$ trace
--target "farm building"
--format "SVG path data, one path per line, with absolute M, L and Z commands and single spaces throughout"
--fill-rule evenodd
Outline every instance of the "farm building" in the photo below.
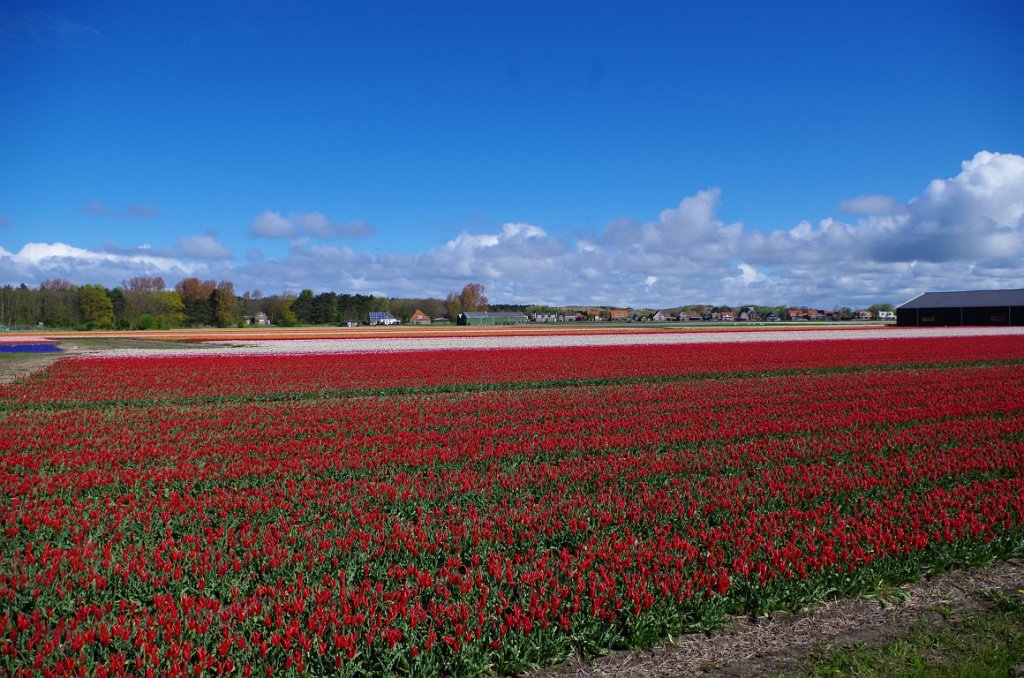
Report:
M 1017 325 L 1024 325 L 1024 289 L 1010 290 L 996 290 L 933 292 L 924 293 L 899 306 L 896 311 L 897 325 L 906 326 Z
M 370 312 L 369 315 L 370 325 L 397 325 L 400 321 L 389 312 Z
M 426 314 L 420 309 L 416 309 L 410 318 L 410 324 L 431 324 L 431 320 L 430 316 Z
M 457 321 L 459 325 L 480 325 L 484 326 L 507 325 L 513 325 L 524 324 L 528 322 L 527 316 L 521 313 L 513 312 L 463 312 L 458 317 Z

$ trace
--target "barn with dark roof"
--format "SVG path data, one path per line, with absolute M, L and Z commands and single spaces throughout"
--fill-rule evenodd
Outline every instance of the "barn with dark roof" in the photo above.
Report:
M 899 306 L 896 311 L 898 326 L 993 326 L 1024 325 L 1024 289 L 1000 290 L 933 292 L 924 293 Z

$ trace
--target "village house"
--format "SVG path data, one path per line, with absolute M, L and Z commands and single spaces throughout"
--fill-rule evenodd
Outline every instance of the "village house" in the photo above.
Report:
M 629 319 L 629 312 L 626 310 L 617 309 L 613 309 L 609 311 L 609 319 L 612 321 L 624 321 Z
M 430 316 L 426 314 L 420 309 L 416 309 L 410 317 L 410 323 L 416 325 L 420 325 L 431 324 L 431 320 Z
M 261 311 L 252 316 L 244 316 L 245 325 L 256 326 L 267 326 L 271 325 L 271 321 L 266 313 Z

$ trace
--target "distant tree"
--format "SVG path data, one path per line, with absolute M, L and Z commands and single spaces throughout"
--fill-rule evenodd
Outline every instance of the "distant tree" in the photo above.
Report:
M 324 292 L 313 298 L 311 305 L 311 322 L 315 324 L 326 324 L 338 322 L 337 296 L 334 292 Z
M 488 298 L 484 294 L 485 289 L 484 285 L 477 283 L 468 283 L 459 293 L 451 292 L 448 296 L 445 303 L 449 318 L 454 322 L 462 312 L 488 311 Z
M 140 276 L 136 276 L 127 281 L 124 286 L 127 290 L 135 292 L 157 292 L 165 290 L 166 286 L 164 279 L 158 276 L 154 277 Z
M 87 285 L 78 289 L 78 306 L 83 321 L 89 329 L 97 328 L 102 329 L 108 329 L 114 327 L 114 315 L 112 302 L 105 289 L 98 285 Z
M 46 325 L 56 327 L 73 327 L 78 324 L 79 313 L 78 304 L 78 296 L 74 285 L 66 279 L 61 278 L 43 281 L 40 285 L 38 295 L 41 316 L 40 320 Z
M 889 303 L 879 303 L 869 306 L 868 309 L 877 317 L 878 311 L 888 311 L 890 312 L 895 310 L 894 306 Z
M 291 309 L 299 324 L 309 324 L 313 323 L 313 305 L 314 295 L 312 289 L 303 289 L 298 296 L 291 304 Z
M 9 326 L 15 324 L 15 289 L 10 285 L 5 285 L 0 290 L 0 326 Z
M 182 326 L 186 320 L 185 307 L 182 298 L 175 290 L 165 290 L 152 293 L 154 304 L 157 314 L 157 325 L 164 329 Z
M 298 323 L 297 318 L 291 308 L 292 299 L 288 299 L 281 307 L 275 324 L 285 327 L 295 327 Z
M 237 301 L 232 282 L 222 280 L 211 294 L 210 299 L 214 322 L 219 327 L 228 327 L 236 325 L 239 319 L 237 311 Z
M 291 307 L 295 299 L 295 294 L 288 292 L 268 297 L 261 298 L 261 308 L 267 315 L 271 323 L 275 325 L 290 327 L 298 324 L 297 318 Z
M 216 283 L 212 280 L 202 281 L 194 277 L 181 280 L 175 287 L 183 302 L 186 322 L 190 325 L 210 325 L 214 323 L 213 312 L 211 304 L 211 297 L 216 288 Z
M 131 321 L 129 320 L 127 311 L 128 307 L 128 302 L 125 291 L 123 287 L 118 287 L 107 291 L 107 293 L 111 300 L 113 308 L 115 327 L 119 329 L 127 329 L 131 327 Z
M 41 294 L 22 283 L 12 292 L 12 308 L 13 324 L 18 325 L 34 325 L 43 320 L 43 315 Z
M 460 295 L 453 291 L 449 293 L 445 301 L 446 314 L 451 321 L 455 322 L 463 311 L 461 299 Z
M 239 299 L 239 310 L 241 315 L 246 316 L 254 316 L 262 310 L 262 306 L 263 294 L 258 290 L 244 292 Z
M 463 311 L 487 311 L 489 307 L 487 297 L 484 295 L 485 289 L 484 285 L 477 283 L 469 283 L 461 290 L 460 297 Z

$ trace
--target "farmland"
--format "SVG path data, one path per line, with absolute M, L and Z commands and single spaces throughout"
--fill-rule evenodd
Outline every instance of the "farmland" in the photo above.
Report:
M 471 675 L 516 672 L 568 656 L 651 643 L 668 634 L 711 628 L 729 613 L 756 614 L 865 591 L 881 581 L 901 583 L 933 572 L 1021 553 L 1024 532 L 1024 336 L 939 336 L 912 334 L 880 338 L 695 343 L 416 350 L 393 353 L 264 352 L 73 358 L 0 389 L 4 434 L 0 442 L 0 530 L 0 666 L 4 674 L 138 674 L 255 673 Z

